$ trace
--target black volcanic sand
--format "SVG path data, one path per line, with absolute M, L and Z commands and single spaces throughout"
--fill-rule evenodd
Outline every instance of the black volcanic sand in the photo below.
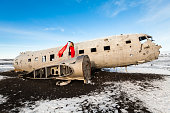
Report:
M 35 101 L 48 99 L 51 100 L 61 98 L 66 98 L 77 97 L 81 95 L 86 95 L 90 93 L 95 91 L 97 92 L 101 92 L 105 87 L 110 85 L 103 84 L 106 82 L 117 82 L 130 81 L 137 84 L 138 85 L 142 86 L 144 89 L 148 87 L 152 87 L 155 88 L 149 83 L 155 80 L 163 80 L 165 76 L 161 75 L 149 74 L 143 74 L 135 73 L 137 74 L 125 73 L 121 73 L 111 72 L 100 71 L 93 73 L 92 83 L 95 83 L 93 84 L 84 84 L 83 81 L 73 81 L 69 84 L 65 86 L 57 86 L 55 85 L 56 81 L 54 80 L 32 80 L 28 79 L 18 78 L 17 75 L 22 73 L 8 72 L 6 72 L 0 73 L 0 75 L 5 76 L 9 76 L 13 78 L 7 78 L 0 81 L 0 95 L 4 95 L 3 96 L 8 98 L 6 102 L 1 104 L 0 105 L 0 112 L 18 112 L 17 107 L 22 107 L 25 105 L 24 102 L 30 102 L 30 107 Z M 127 97 L 127 93 L 121 92 L 121 95 L 116 99 L 119 106 L 120 107 L 114 108 L 119 110 L 125 108 L 123 107 L 127 105 L 130 107 L 126 110 L 130 112 L 134 112 L 134 109 L 139 109 L 139 107 L 142 112 L 150 113 L 149 112 L 146 108 L 142 106 L 142 101 L 138 100 L 134 102 L 130 101 Z M 86 106 L 82 106 L 83 110 L 87 110 L 90 112 L 94 112 L 90 110 L 90 105 Z M 138 81 L 140 81 L 140 84 L 138 84 Z M 114 110 L 109 110 L 112 111 Z M 98 111 L 101 112 L 103 111 Z

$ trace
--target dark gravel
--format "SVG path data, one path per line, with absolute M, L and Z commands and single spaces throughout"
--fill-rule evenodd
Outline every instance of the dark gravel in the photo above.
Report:
M 13 108 L 21 107 L 24 106 L 24 102 L 28 102 L 26 101 L 33 102 L 30 104 L 34 104 L 35 101 L 39 100 L 43 100 L 47 99 L 51 100 L 59 98 L 66 98 L 77 97 L 81 95 L 85 95 L 91 93 L 89 92 L 97 91 L 99 92 L 103 90 L 104 87 L 109 86 L 104 84 L 106 82 L 117 82 L 130 81 L 134 83 L 138 82 L 136 81 L 141 81 L 141 84 L 137 84 L 143 86 L 144 88 L 151 87 L 155 87 L 148 83 L 154 80 L 159 80 L 164 79 L 164 75 L 146 74 L 141 74 L 135 73 L 137 74 L 126 73 L 122 73 L 108 72 L 100 71 L 98 72 L 93 73 L 92 83 L 95 83 L 93 84 L 84 84 L 83 81 L 73 81 L 69 84 L 66 86 L 57 86 L 55 85 L 56 81 L 54 80 L 34 80 L 18 78 L 17 75 L 22 73 L 8 72 L 6 72 L 0 73 L 0 75 L 5 76 L 9 76 L 13 78 L 8 78 L 0 81 L 0 95 L 2 95 L 8 98 L 7 102 L 0 104 L 0 112 L 18 112 L 18 110 Z M 136 107 L 140 107 L 140 110 L 147 113 L 149 112 L 146 107 L 143 107 L 140 100 L 137 101 L 139 102 L 134 102 L 130 101 L 127 97 L 126 93 L 122 92 L 120 96 L 121 97 L 116 99 L 121 101 L 120 102 L 118 101 L 119 108 L 115 108 L 119 110 L 128 104 L 129 108 L 127 109 L 130 113 L 135 111 L 133 110 L 138 108 Z M 136 106 L 137 103 L 140 105 Z M 88 109 L 90 108 L 86 107 L 84 107 Z M 89 110 L 89 112 L 93 112 L 91 111 Z M 127 101 L 129 102 L 124 102 Z

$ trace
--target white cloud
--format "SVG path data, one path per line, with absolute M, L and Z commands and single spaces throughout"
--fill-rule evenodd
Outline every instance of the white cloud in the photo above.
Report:
M 122 2 L 124 1 L 119 2 L 121 1 L 108 0 L 110 1 L 105 2 L 100 8 L 101 11 L 99 11 L 105 14 L 110 17 L 116 16 L 117 14 L 126 9 L 126 7 L 124 6 L 120 6 L 125 3 Z
M 4 27 L 0 27 L 0 31 L 2 32 L 6 32 L 15 34 L 26 35 L 32 35 L 33 33 L 34 32 L 22 30 L 21 29 L 11 28 Z
M 146 1 L 145 4 L 142 5 L 143 8 L 140 10 L 143 10 L 143 15 L 141 19 L 139 19 L 138 23 L 139 21 L 139 23 L 148 22 L 155 23 L 160 22 L 165 20 L 170 19 L 170 2 L 167 0 L 156 0 L 158 1 L 152 0 L 144 0 Z
M 25 28 L 21 28 L 13 26 L 9 27 L 10 26 L 9 25 L 5 25 L 0 27 L 0 35 L 2 32 L 2 35 L 0 37 L 0 58 L 14 58 L 22 51 L 33 51 L 38 50 L 55 47 L 65 45 L 65 43 L 69 40 L 73 40 L 77 38 L 78 37 L 73 36 L 61 35 L 59 33 L 53 32 L 46 32 L 41 30 L 43 29 L 36 29 L 32 28 L 32 30 L 27 29 Z M 61 29 L 59 30 L 64 32 L 64 29 L 60 28 Z M 9 26 L 8 27 L 4 27 L 7 26 Z M 50 29 L 45 29 L 48 30 Z
M 8 48 L 6 47 L 12 48 L 10 47 L 14 48 L 12 47 L 18 47 L 22 48 L 22 47 L 26 48 L 30 48 L 39 47 L 35 45 L 28 45 L 16 44 L 0 44 L 0 47 L 4 47 Z
M 117 15 L 121 12 L 128 9 L 127 8 L 127 7 L 124 0 L 119 0 L 121 1 L 115 1 L 114 5 L 117 7 L 115 11 L 113 11 L 111 17 L 112 15 L 112 17 Z
M 64 28 L 58 27 L 50 27 L 43 29 L 46 31 L 59 31 L 64 32 L 65 31 Z
M 7 33 L 7 35 L 10 34 L 14 35 L 11 37 L 10 35 L 10 38 L 13 38 L 29 40 L 53 40 L 57 41 L 58 40 L 63 40 L 62 37 L 65 39 L 67 39 L 67 37 L 60 35 L 54 32 L 53 33 L 51 32 L 44 32 L 41 30 L 36 29 L 36 30 L 33 28 L 31 28 L 35 30 L 33 31 L 34 30 L 29 30 L 24 28 L 23 30 L 23 28 L 9 27 L 5 27 L 1 26 L 0 29 L 0 33 Z M 66 31 L 62 28 L 58 27 L 59 28 L 46 28 L 43 30 L 48 31 L 53 30 L 57 30 L 61 32 L 62 32 Z M 0 38 L 2 37 L 3 39 L 2 35 Z
M 116 16 L 122 12 L 128 10 L 129 8 L 139 6 L 137 5 L 141 4 L 141 1 L 131 0 L 133 1 L 119 0 L 110 0 L 106 2 L 100 7 L 100 12 L 103 12 L 101 13 L 108 15 L 106 16 L 112 17 Z
M 80 3 L 82 0 L 76 0 L 76 2 Z
M 133 0 L 129 1 L 123 0 L 107 0 L 100 8 L 100 13 L 104 14 L 109 17 L 114 17 L 125 11 L 135 7 L 137 11 L 138 9 L 141 16 L 137 22 L 139 23 L 148 22 L 160 22 L 165 20 L 170 19 L 170 1 L 168 0 Z

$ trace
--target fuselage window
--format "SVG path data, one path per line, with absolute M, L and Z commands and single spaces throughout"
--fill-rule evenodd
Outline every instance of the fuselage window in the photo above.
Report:
M 38 57 L 35 57 L 35 61 L 38 61 Z
M 79 54 L 84 54 L 84 50 L 79 50 Z
M 50 61 L 53 61 L 55 57 L 54 54 L 51 54 L 50 57 Z
M 131 42 L 131 40 L 129 40 L 125 42 L 127 43 L 125 44 L 130 44 Z
M 91 52 L 96 52 L 97 51 L 96 48 L 91 48 Z
M 104 46 L 104 50 L 110 50 L 110 46 Z
M 54 70 L 53 68 L 51 73 L 54 74 Z
M 28 62 L 31 62 L 31 59 L 28 59 Z
M 140 39 L 139 40 L 142 44 L 146 42 L 147 40 L 146 36 L 142 36 L 138 38 Z
M 146 36 L 152 41 L 154 41 L 152 37 L 153 36 Z
M 42 62 L 46 62 L 46 56 L 42 56 Z

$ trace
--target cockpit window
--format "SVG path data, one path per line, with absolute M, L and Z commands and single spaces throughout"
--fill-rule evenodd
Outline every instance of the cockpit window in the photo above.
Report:
M 140 36 L 142 37 L 139 37 L 139 41 L 145 40 L 148 39 L 144 36 Z
M 152 39 L 152 36 L 147 36 L 147 39 L 148 37 L 151 41 L 155 41 Z
M 139 40 L 142 44 L 146 42 L 147 40 L 146 36 L 142 36 L 138 38 L 140 39 Z
M 147 36 L 148 38 L 152 38 L 152 36 Z

